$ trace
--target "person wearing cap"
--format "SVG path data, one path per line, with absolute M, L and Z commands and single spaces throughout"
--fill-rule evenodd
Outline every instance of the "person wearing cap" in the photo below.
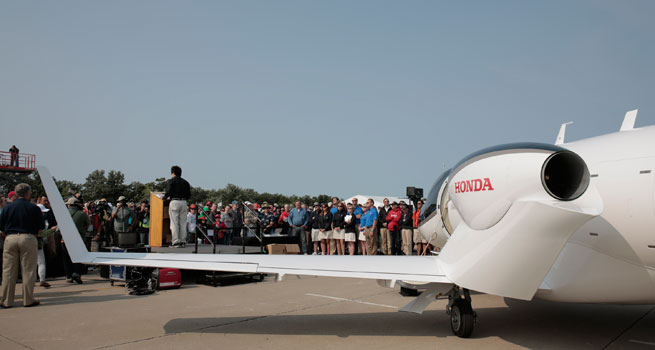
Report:
M 247 209 L 244 209 L 244 222 L 243 233 L 242 237 L 247 237 L 248 230 L 252 230 L 258 236 L 261 225 L 261 223 L 259 219 L 258 214 L 254 207 L 253 203 L 245 202 Z
M 397 202 L 393 202 L 391 205 L 391 210 L 388 211 L 385 221 L 386 221 L 389 232 L 389 236 L 391 244 L 389 255 L 401 255 L 400 232 L 400 224 L 399 224 L 402 214 L 399 206 Z
M 14 301 L 15 293 L 15 288 L 18 272 L 20 266 L 22 270 L 23 305 L 27 307 L 39 305 L 39 301 L 34 298 L 33 290 L 36 278 L 37 252 L 38 248 L 37 235 L 46 227 L 40 209 L 30 202 L 31 196 L 31 189 L 28 184 L 22 183 L 16 186 L 15 190 L 17 198 L 14 202 L 4 207 L 0 216 L 0 231 L 5 239 L 3 254 L 3 273 L 1 292 L 0 307 L 5 308 L 11 307 Z
M 307 254 L 308 248 L 305 233 L 305 228 L 309 221 L 309 215 L 306 210 L 301 207 L 301 202 L 296 200 L 295 207 L 288 213 L 288 224 L 290 227 L 290 236 L 296 237 L 299 241 L 298 243 L 303 254 Z M 285 206 L 285 212 L 286 210 L 286 204 Z
M 77 197 L 71 197 L 66 203 L 69 209 L 69 212 L 78 231 L 82 239 L 84 240 L 90 221 L 87 215 L 82 209 L 82 203 Z M 62 251 L 64 255 L 64 267 L 67 283 L 74 283 L 82 284 L 81 274 L 84 268 L 84 265 L 79 263 L 73 263 L 68 252 L 64 241 L 62 241 Z
M 140 242 L 146 246 L 149 242 L 150 214 L 149 208 L 150 208 L 148 204 L 142 201 L 137 217 L 138 226 L 138 230 L 140 238 Z
M 113 212 L 111 216 L 114 221 L 114 229 L 115 233 L 114 240 L 114 245 L 118 245 L 118 233 L 133 232 L 137 218 L 136 213 L 132 210 L 126 205 L 126 196 L 120 196 L 117 200 L 117 207 Z
M 196 229 L 198 213 L 198 208 L 196 204 L 194 203 L 189 206 L 189 211 L 187 214 L 187 220 L 186 218 L 187 226 L 187 231 L 189 235 L 189 238 L 193 239 L 197 239 L 196 236 Z
M 165 194 L 163 200 L 170 200 L 169 207 L 170 226 L 172 234 L 172 246 L 182 246 L 186 245 L 187 236 L 186 228 L 187 224 L 186 219 L 188 211 L 187 202 L 191 195 L 191 188 L 189 183 L 181 177 L 182 169 L 178 166 L 171 166 L 171 178 L 167 182 Z
M 403 201 L 400 202 L 401 212 L 401 218 L 399 222 L 401 230 L 402 242 L 402 250 L 403 254 L 408 256 L 412 255 L 412 233 L 413 227 L 412 214 L 409 209 L 409 206 Z
M 263 212 L 259 214 L 259 219 L 261 223 L 262 227 L 262 232 L 265 234 L 270 234 L 274 230 L 274 226 L 276 221 L 276 217 L 275 216 L 271 211 L 271 207 L 269 206 L 264 206 L 263 208 Z
M 10 191 L 8 194 L 7 199 L 9 203 L 10 203 L 16 200 L 18 196 L 16 191 Z

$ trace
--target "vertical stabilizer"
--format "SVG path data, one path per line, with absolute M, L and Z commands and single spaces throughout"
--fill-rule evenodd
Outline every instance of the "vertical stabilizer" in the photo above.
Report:
M 65 241 L 68 252 L 73 262 L 88 262 L 88 251 L 82 239 L 79 234 L 77 229 L 59 191 L 48 169 L 43 166 L 37 166 L 37 169 L 57 221 L 58 227 Z
M 632 130 L 634 127 L 638 111 L 638 109 L 633 109 L 635 110 L 628 111 L 625 115 L 623 122 L 621 126 L 620 131 Z
M 555 142 L 555 145 L 560 145 L 564 143 L 565 141 L 565 136 L 567 125 L 574 123 L 572 122 L 566 122 L 568 123 L 563 123 L 560 128 L 558 135 Z

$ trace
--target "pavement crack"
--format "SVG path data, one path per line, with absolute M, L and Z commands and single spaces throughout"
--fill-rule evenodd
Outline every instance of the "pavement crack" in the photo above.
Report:
M 606 349 L 612 344 L 625 334 L 627 332 L 635 326 L 642 320 L 650 313 L 654 310 L 655 310 L 654 306 L 647 311 L 640 317 L 637 319 L 619 334 L 603 347 L 602 349 Z
M 36 350 L 32 348 L 19 342 L 1 334 L 0 333 L 0 337 L 4 338 L 13 343 L 23 347 L 27 349 L 34 350 Z

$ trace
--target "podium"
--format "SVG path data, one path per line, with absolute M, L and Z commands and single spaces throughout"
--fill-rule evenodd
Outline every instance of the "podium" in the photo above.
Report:
M 171 244 L 172 240 L 172 235 L 170 227 L 169 207 L 167 203 L 165 204 L 162 198 L 164 193 L 162 192 L 151 192 L 150 197 L 150 218 L 149 241 L 150 246 L 157 247 L 167 246 Z

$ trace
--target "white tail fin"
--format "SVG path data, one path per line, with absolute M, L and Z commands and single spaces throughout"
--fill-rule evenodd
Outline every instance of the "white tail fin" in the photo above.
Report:
M 48 169 L 43 166 L 36 166 L 45 190 L 54 212 L 58 227 L 64 239 L 69 254 L 73 262 L 80 263 L 89 261 L 89 253 L 81 238 L 69 212 L 59 191 Z

